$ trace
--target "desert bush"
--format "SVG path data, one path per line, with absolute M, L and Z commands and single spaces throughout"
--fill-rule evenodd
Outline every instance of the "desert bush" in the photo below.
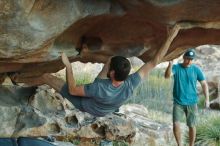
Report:
M 128 146 L 129 144 L 127 142 L 123 141 L 113 141 L 113 146 Z
M 172 111 L 172 80 L 170 79 L 165 79 L 163 75 L 163 73 L 164 71 L 160 69 L 155 69 L 155 70 L 151 72 L 147 78 L 139 85 L 134 94 L 127 102 L 128 103 L 134 103 L 141 104 L 145 106 L 149 109 L 171 113 Z
M 216 111 L 200 110 L 199 113 L 198 122 L 196 128 L 197 133 L 196 134 L 196 139 L 195 141 L 196 145 L 201 146 L 220 146 L 220 115 L 218 111 Z M 185 141 L 188 142 L 188 133 L 186 133 L 185 137 Z

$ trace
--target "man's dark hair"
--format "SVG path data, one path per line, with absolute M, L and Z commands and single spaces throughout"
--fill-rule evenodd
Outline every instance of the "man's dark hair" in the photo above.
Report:
M 128 77 L 131 67 L 130 63 L 128 59 L 122 56 L 115 56 L 111 58 L 111 60 L 109 70 L 110 71 L 114 70 L 115 72 L 115 80 L 118 81 L 123 81 Z

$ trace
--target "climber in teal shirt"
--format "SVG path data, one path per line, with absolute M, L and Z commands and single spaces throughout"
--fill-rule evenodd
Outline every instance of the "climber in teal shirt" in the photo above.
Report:
M 104 66 L 102 70 L 91 84 L 77 85 L 76 86 L 71 65 L 68 58 L 65 53 L 62 53 L 62 60 L 66 68 L 66 79 L 67 83 L 54 78 L 54 76 L 47 74 L 43 76 L 44 82 L 52 87 L 57 91 L 64 97 L 68 99 L 74 106 L 82 111 L 87 112 L 95 116 L 100 117 L 113 112 L 119 109 L 119 108 L 128 98 L 132 96 L 134 90 L 140 83 L 148 74 L 162 59 L 165 55 L 167 51 L 169 46 L 168 45 L 164 46 L 159 49 L 153 59 L 143 65 L 139 70 L 132 74 L 129 74 L 131 67 L 130 63 L 128 59 L 122 56 L 114 56 L 109 58 L 107 62 Z M 83 44 L 83 50 L 88 50 L 87 44 Z
M 32 79 L 32 81 L 28 80 L 29 83 L 36 86 L 37 85 L 46 84 L 52 87 L 64 97 L 68 99 L 75 107 L 82 111 L 87 112 L 95 116 L 104 116 L 115 111 L 132 95 L 134 90 L 156 65 L 160 63 L 166 54 L 169 47 L 173 40 L 182 26 L 176 25 L 171 29 L 169 31 L 169 35 L 167 39 L 161 47 L 162 48 L 157 49 L 152 59 L 147 62 L 140 67 L 135 73 L 131 74 L 130 73 L 131 66 L 129 61 L 126 57 L 122 56 L 112 56 L 114 57 L 105 56 L 109 58 L 101 71 L 93 82 L 89 84 L 81 85 L 76 85 L 71 64 L 66 54 L 62 53 L 61 57 L 63 63 L 66 68 L 66 83 L 62 80 L 50 74 L 45 74 L 38 78 Z M 99 38 L 93 39 L 92 43 L 86 42 L 86 39 L 80 43 L 81 44 L 79 55 L 83 56 L 88 55 L 89 49 L 94 50 L 94 49 L 91 49 L 93 43 L 95 42 L 95 49 L 102 49 L 102 40 L 98 37 Z M 92 56 L 97 58 L 101 56 L 99 56 Z M 28 83 L 23 80 L 22 83 Z M 102 56 L 100 57 L 103 59 L 105 58 Z
M 61 90 L 57 89 L 62 95 L 64 89 L 68 89 L 67 93 L 71 95 L 72 100 L 76 99 L 75 97 L 81 98 L 80 104 L 78 104 L 81 110 L 89 113 L 96 116 L 103 116 L 116 110 L 132 95 L 134 90 L 139 84 L 149 73 L 155 66 L 161 62 L 164 56 L 165 56 L 170 45 L 182 26 L 176 25 L 169 31 L 169 35 L 170 34 L 164 44 L 158 49 L 153 58 L 140 67 L 135 73 L 129 75 L 131 67 L 130 63 L 125 57 L 121 56 L 116 56 L 110 57 L 97 77 L 94 82 L 88 85 L 82 85 L 76 86 L 71 65 L 67 57 L 63 52 L 62 56 L 62 60 L 66 68 L 66 74 L 67 88 L 64 85 Z M 88 43 L 83 43 L 82 48 L 81 54 L 83 54 L 83 50 L 89 50 Z M 50 86 L 54 88 L 55 83 L 47 82 Z M 46 81 L 51 77 L 44 77 Z M 71 102 L 74 103 L 74 101 Z

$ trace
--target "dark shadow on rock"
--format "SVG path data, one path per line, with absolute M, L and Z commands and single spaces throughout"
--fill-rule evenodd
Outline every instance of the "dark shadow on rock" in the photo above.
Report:
M 11 86 L 2 86 L 1 84 L 0 89 L 0 106 L 16 106 L 21 105 L 28 104 L 28 99 L 36 93 L 36 88 L 38 87 L 27 87 Z
M 21 111 L 18 116 L 15 127 L 15 130 L 13 134 L 15 137 L 17 134 L 17 133 L 23 130 L 36 127 L 39 127 L 45 124 L 47 121 L 45 117 L 42 117 L 35 113 L 34 109 L 30 107 L 24 107 L 26 108 L 22 108 Z

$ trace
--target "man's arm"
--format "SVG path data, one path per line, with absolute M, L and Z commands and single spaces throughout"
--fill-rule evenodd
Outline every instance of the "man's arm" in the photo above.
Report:
M 208 108 L 209 106 L 209 90 L 208 85 L 206 81 L 207 80 L 202 80 L 204 81 L 200 81 L 200 83 L 202 87 L 203 91 L 204 96 L 205 94 L 205 107 Z
M 104 66 L 100 72 L 97 77 L 101 79 L 106 79 L 107 78 L 107 74 L 109 70 L 109 67 L 111 60 L 112 57 L 110 57 L 107 62 L 106 62 Z
M 173 61 L 169 61 L 169 64 L 167 68 L 166 69 L 164 77 L 166 78 L 170 78 L 172 74 L 172 71 Z
M 62 60 L 64 64 L 66 67 L 66 79 L 68 87 L 69 92 L 71 95 L 80 96 L 85 96 L 84 87 L 85 86 L 76 86 L 75 80 L 73 75 L 71 63 L 70 63 L 68 58 L 65 53 L 62 53 Z
M 170 34 L 167 39 L 166 41 L 158 51 L 153 59 L 147 63 L 144 64 L 138 71 L 138 72 L 142 79 L 143 78 L 148 75 L 148 74 L 157 64 L 161 62 L 162 59 L 166 54 L 172 42 L 178 33 L 180 29 L 180 26 L 177 24 L 171 29 Z

